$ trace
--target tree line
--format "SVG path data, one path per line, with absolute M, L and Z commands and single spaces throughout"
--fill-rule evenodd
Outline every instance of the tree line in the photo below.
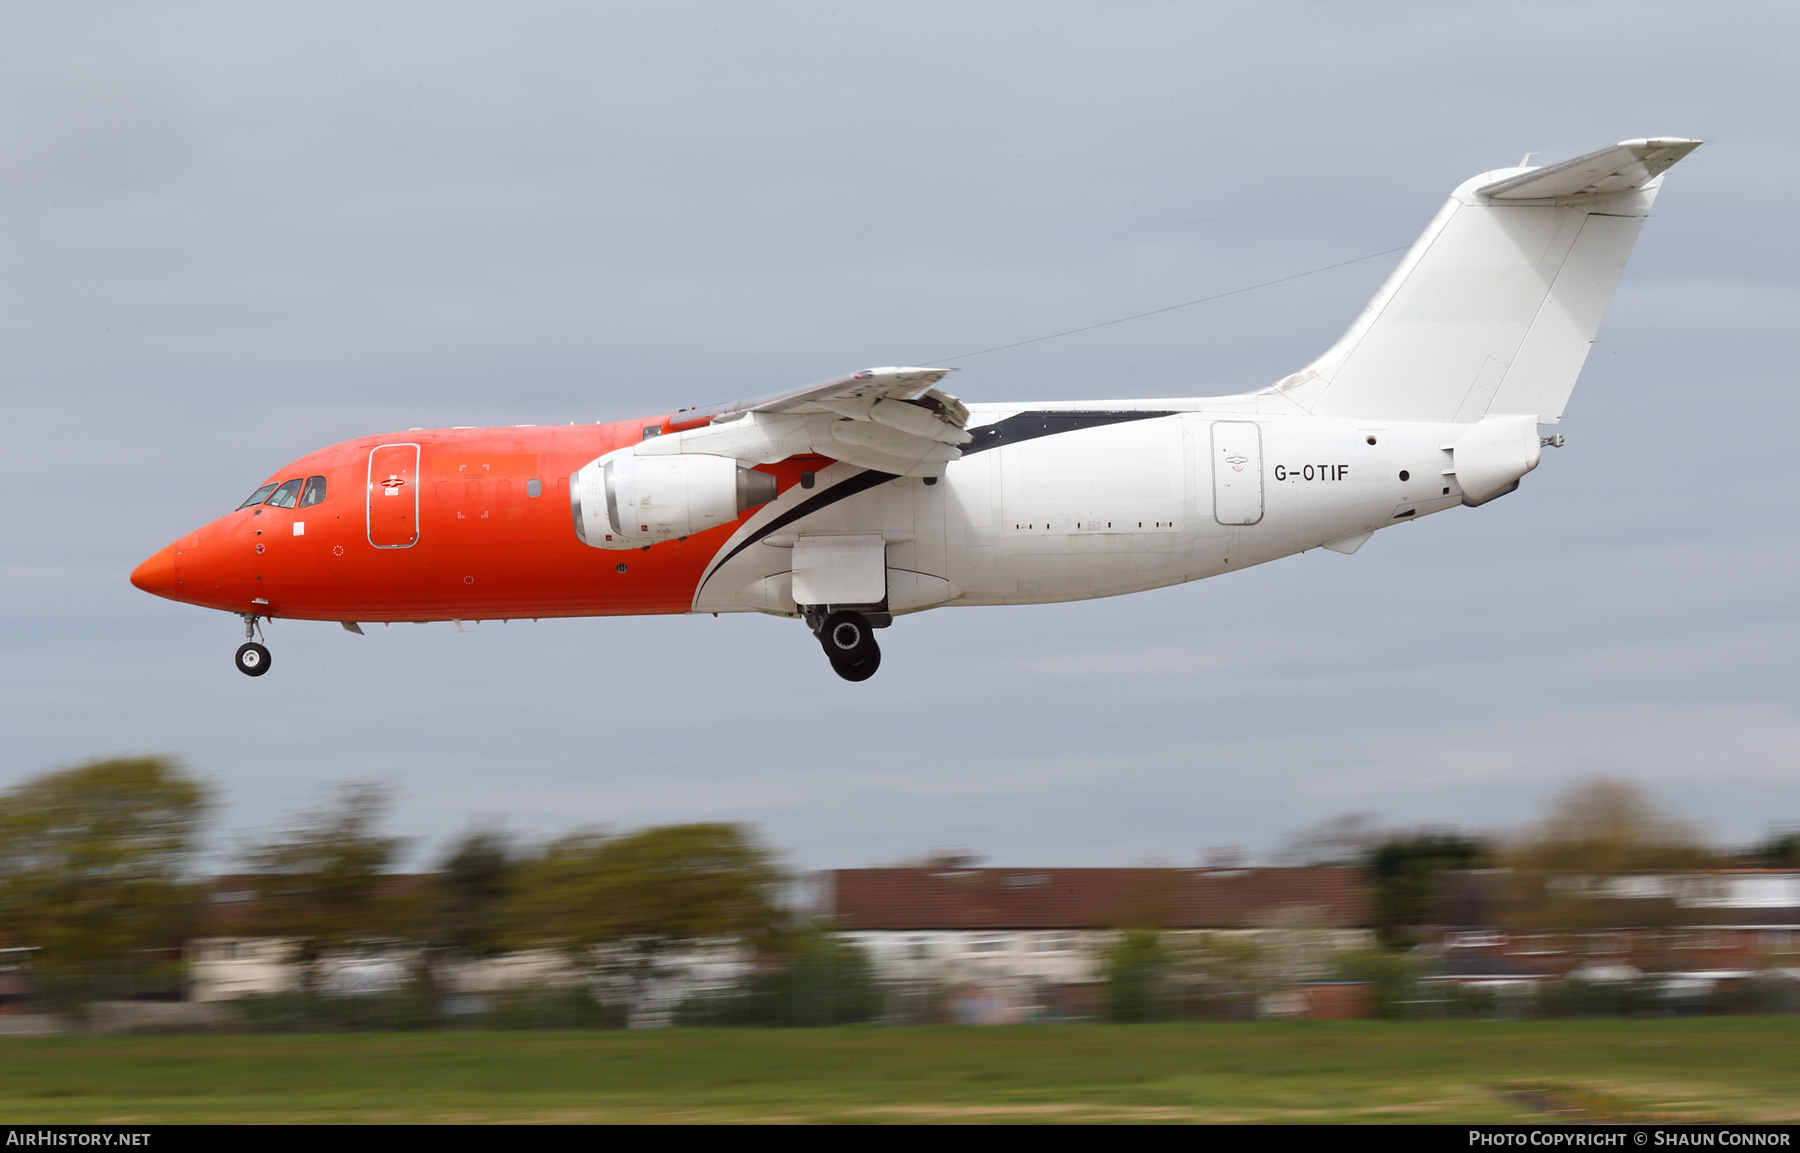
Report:
M 498 830 L 469 831 L 422 878 L 396 875 L 407 841 L 382 832 L 393 798 L 382 786 L 355 782 L 240 851 L 242 906 L 232 906 L 229 936 L 285 940 L 304 995 L 317 994 L 330 960 L 370 948 L 409 956 L 415 983 L 427 986 L 442 967 L 532 948 L 552 952 L 591 987 L 609 989 L 627 1007 L 655 981 L 671 953 L 726 941 L 758 958 L 753 978 L 710 1009 L 744 1018 L 798 1016 L 826 1023 L 859 1013 L 870 981 L 866 963 L 794 916 L 780 900 L 787 879 L 773 854 L 742 825 L 714 822 L 667 825 L 619 833 L 583 828 L 539 846 L 523 847 Z M 57 1006 L 119 991 L 123 973 L 141 982 L 180 963 L 174 947 L 203 929 L 209 911 L 207 881 L 195 875 L 214 801 L 210 788 L 165 757 L 102 760 L 38 776 L 0 795 L 0 943 Z M 781 974 L 832 967 L 838 992 L 828 1003 L 782 996 Z
M 686 823 L 619 832 L 582 828 L 542 844 L 524 845 L 494 828 L 467 831 L 424 875 L 398 875 L 408 842 L 383 831 L 393 797 L 377 784 L 345 784 L 324 802 L 245 844 L 236 856 L 250 900 L 230 909 L 228 936 L 282 939 L 300 975 L 300 997 L 318 995 L 333 959 L 372 949 L 407 957 L 419 995 L 432 998 L 434 973 L 520 950 L 541 950 L 620 1007 L 639 1004 L 675 954 L 723 942 L 753 960 L 746 978 L 678 1009 L 679 1019 L 728 1023 L 827 1023 L 875 1016 L 880 1000 L 867 958 L 845 940 L 797 916 L 781 897 L 791 879 L 748 828 L 724 822 Z M 165 757 L 100 760 L 39 775 L 0 793 L 0 965 L 28 973 L 43 997 L 57 1006 L 126 995 L 180 977 L 179 946 L 219 913 L 197 872 L 216 802 L 208 786 Z M 1707 846 L 1693 826 L 1658 809 L 1641 790 L 1625 782 L 1596 779 L 1556 797 L 1542 821 L 1506 836 L 1451 829 L 1383 829 L 1366 817 L 1335 818 L 1292 839 L 1285 863 L 1354 865 L 1366 869 L 1380 954 L 1347 962 L 1379 980 L 1398 971 L 1392 959 L 1424 941 L 1431 926 L 1471 923 L 1447 877 L 1486 875 L 1484 922 L 1521 934 L 1577 935 L 1611 926 L 1672 927 L 1693 919 L 1692 891 L 1621 884 L 1621 880 L 1738 867 L 1800 867 L 1800 833 L 1784 832 L 1735 852 Z M 1223 1016 L 1293 980 L 1322 975 L 1303 955 L 1311 926 L 1296 921 L 1258 945 L 1220 935 L 1179 940 L 1152 924 L 1126 924 L 1105 962 L 1113 1016 L 1137 1020 L 1165 1011 L 1170 997 Z
M 1551 799 L 1541 820 L 1504 833 L 1438 828 L 1384 828 L 1366 814 L 1332 817 L 1291 838 L 1279 858 L 1287 865 L 1359 867 L 1366 875 L 1377 948 L 1338 954 L 1305 945 L 1305 936 L 1318 930 L 1301 909 L 1281 910 L 1260 928 L 1281 931 L 1240 935 L 1160 932 L 1145 926 L 1123 934 L 1107 955 L 1110 1014 L 1117 1020 L 1253 1016 L 1258 1005 L 1299 981 L 1341 979 L 1368 985 L 1380 1015 L 1534 1013 L 1541 1015 L 1581 1015 L 1671 1011 L 1657 974 L 1694 967 L 1693 958 L 1676 943 L 1714 917 L 1708 901 L 1722 895 L 1722 870 L 1800 867 L 1800 832 L 1780 830 L 1742 849 L 1708 845 L 1695 825 L 1659 808 L 1644 790 L 1626 781 L 1602 778 L 1576 783 Z M 1553 953 L 1590 954 L 1597 939 L 1620 933 L 1638 978 L 1547 982 L 1529 1005 L 1496 1006 L 1493 992 L 1424 987 L 1445 927 L 1489 927 Z M 1707 994 L 1686 1011 L 1762 1011 L 1792 1001 L 1792 990 L 1753 981 Z M 1775 948 L 1761 959 L 1770 969 L 1799 960 L 1791 946 Z
M 1711 846 L 1694 824 L 1660 808 L 1643 788 L 1621 779 L 1597 778 L 1572 784 L 1549 800 L 1542 819 L 1504 833 L 1448 828 L 1384 828 L 1364 813 L 1333 818 L 1292 837 L 1280 856 L 1288 864 L 1361 866 L 1367 870 L 1373 899 L 1372 922 L 1385 946 L 1404 949 L 1418 944 L 1426 926 L 1466 924 L 1474 911 L 1489 923 L 1517 934 L 1571 934 L 1624 925 L 1653 929 L 1674 926 L 1695 915 L 1683 902 L 1701 895 L 1688 888 L 1635 888 L 1618 882 L 1621 878 L 1663 876 L 1746 868 L 1800 868 L 1800 831 L 1778 829 L 1750 847 Z M 1480 891 L 1480 910 L 1455 908 L 1459 894 L 1443 884 L 1445 873 L 1487 871 L 1494 879 Z

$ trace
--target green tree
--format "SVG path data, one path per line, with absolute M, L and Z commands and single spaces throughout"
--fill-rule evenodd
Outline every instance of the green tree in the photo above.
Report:
M 1108 1011 L 1113 1021 L 1141 1022 L 1165 1019 L 1171 1012 L 1169 992 L 1170 959 L 1158 933 L 1149 929 L 1128 930 L 1106 953 Z
M 293 960 L 301 966 L 304 992 L 316 992 L 323 961 L 333 953 L 359 944 L 388 943 L 416 935 L 422 927 L 420 903 L 393 892 L 389 874 L 406 840 L 378 832 L 391 806 L 391 790 L 374 783 L 353 783 L 339 785 L 335 798 L 324 806 L 301 813 L 291 825 L 243 853 L 248 866 L 266 879 L 266 887 L 249 922 L 254 932 L 293 940 Z
M 880 1015 L 883 995 L 866 952 L 847 938 L 816 925 L 788 928 L 771 939 L 757 957 L 755 970 L 724 993 L 691 998 L 678 1010 L 677 1023 L 692 1025 L 815 1027 L 868 1021 Z
M 517 864 L 510 839 L 498 831 L 477 829 L 466 834 L 443 862 L 438 878 L 438 930 L 433 934 L 436 945 L 465 956 L 491 955 L 502 951 L 505 927 L 504 918 Z
M 1800 830 L 1790 830 L 1774 833 L 1750 852 L 1750 859 L 1755 865 L 1766 868 L 1800 868 Z
M 1384 1018 L 1396 1018 L 1405 1016 L 1406 1001 L 1413 995 L 1416 978 L 1414 971 L 1417 963 L 1405 954 L 1386 949 L 1371 949 L 1341 955 L 1335 959 L 1336 978 L 1366 983 L 1369 987 L 1369 1004 L 1374 1016 Z
M 576 964 L 622 987 L 628 1004 L 635 1010 L 652 980 L 661 975 L 670 953 L 712 943 L 745 945 L 768 941 L 780 923 L 775 899 L 780 876 L 769 853 L 742 827 L 723 822 L 655 827 L 616 837 L 590 831 L 566 836 L 520 866 L 510 919 L 513 943 L 558 946 Z
M 1418 943 L 1417 929 L 1439 921 L 1443 873 L 1478 868 L 1487 855 L 1487 846 L 1479 839 L 1456 832 L 1423 831 L 1391 837 L 1376 846 L 1368 855 L 1368 866 L 1375 893 L 1375 923 L 1381 941 L 1391 947 L 1408 947 Z
M 40 775 L 0 794 L 0 942 L 33 950 L 33 967 L 58 1002 L 84 994 L 92 974 L 130 964 L 135 951 L 170 944 L 182 915 L 191 910 L 194 893 L 187 872 L 209 809 L 209 790 L 165 757 L 107 759 Z
M 1682 898 L 1696 895 L 1675 884 L 1682 872 L 1717 867 L 1717 858 L 1701 844 L 1697 831 L 1688 823 L 1661 812 L 1643 790 L 1627 781 L 1601 778 L 1574 785 L 1552 801 L 1547 817 L 1499 853 L 1497 863 L 1506 869 L 1502 890 L 1502 918 L 1513 931 L 1532 933 L 1577 933 L 1617 927 L 1658 928 L 1693 920 L 1695 913 L 1681 906 Z

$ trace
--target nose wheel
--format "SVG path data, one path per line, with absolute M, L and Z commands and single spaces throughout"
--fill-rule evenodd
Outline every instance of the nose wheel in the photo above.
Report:
M 821 625 L 817 635 L 833 669 L 843 679 L 854 682 L 866 681 L 879 669 L 881 657 L 871 624 L 863 614 L 847 610 L 830 613 Z
M 234 660 L 238 670 L 246 675 L 256 677 L 265 674 L 273 661 L 268 648 L 252 639 L 259 634 L 259 615 L 246 613 L 242 615 L 245 625 L 246 642 L 237 649 Z
M 261 643 L 249 642 L 238 647 L 235 657 L 235 664 L 239 671 L 249 676 L 261 676 L 269 669 L 272 659 L 269 650 Z

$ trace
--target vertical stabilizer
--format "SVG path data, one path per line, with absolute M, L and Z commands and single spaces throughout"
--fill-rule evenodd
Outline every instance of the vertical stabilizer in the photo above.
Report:
M 1699 141 L 1659 138 L 1630 141 L 1549 167 L 1498 170 L 1475 177 L 1458 187 L 1348 332 L 1311 366 L 1270 387 L 1316 415 L 1404 421 L 1476 422 L 1491 412 L 1536 415 L 1542 423 L 1558 422 L 1667 168 L 1699 146 Z

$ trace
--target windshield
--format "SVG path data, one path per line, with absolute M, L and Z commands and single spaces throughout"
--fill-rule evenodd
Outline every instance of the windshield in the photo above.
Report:
M 326 491 L 326 478 L 320 475 L 316 475 L 307 478 L 304 491 L 299 502 L 299 507 L 304 508 L 319 504 L 325 499 Z
M 241 509 L 248 508 L 263 503 L 276 488 L 277 483 L 270 483 L 260 487 L 237 508 Z
M 267 502 L 270 506 L 287 509 L 295 508 L 303 482 L 297 478 L 283 482 Z

